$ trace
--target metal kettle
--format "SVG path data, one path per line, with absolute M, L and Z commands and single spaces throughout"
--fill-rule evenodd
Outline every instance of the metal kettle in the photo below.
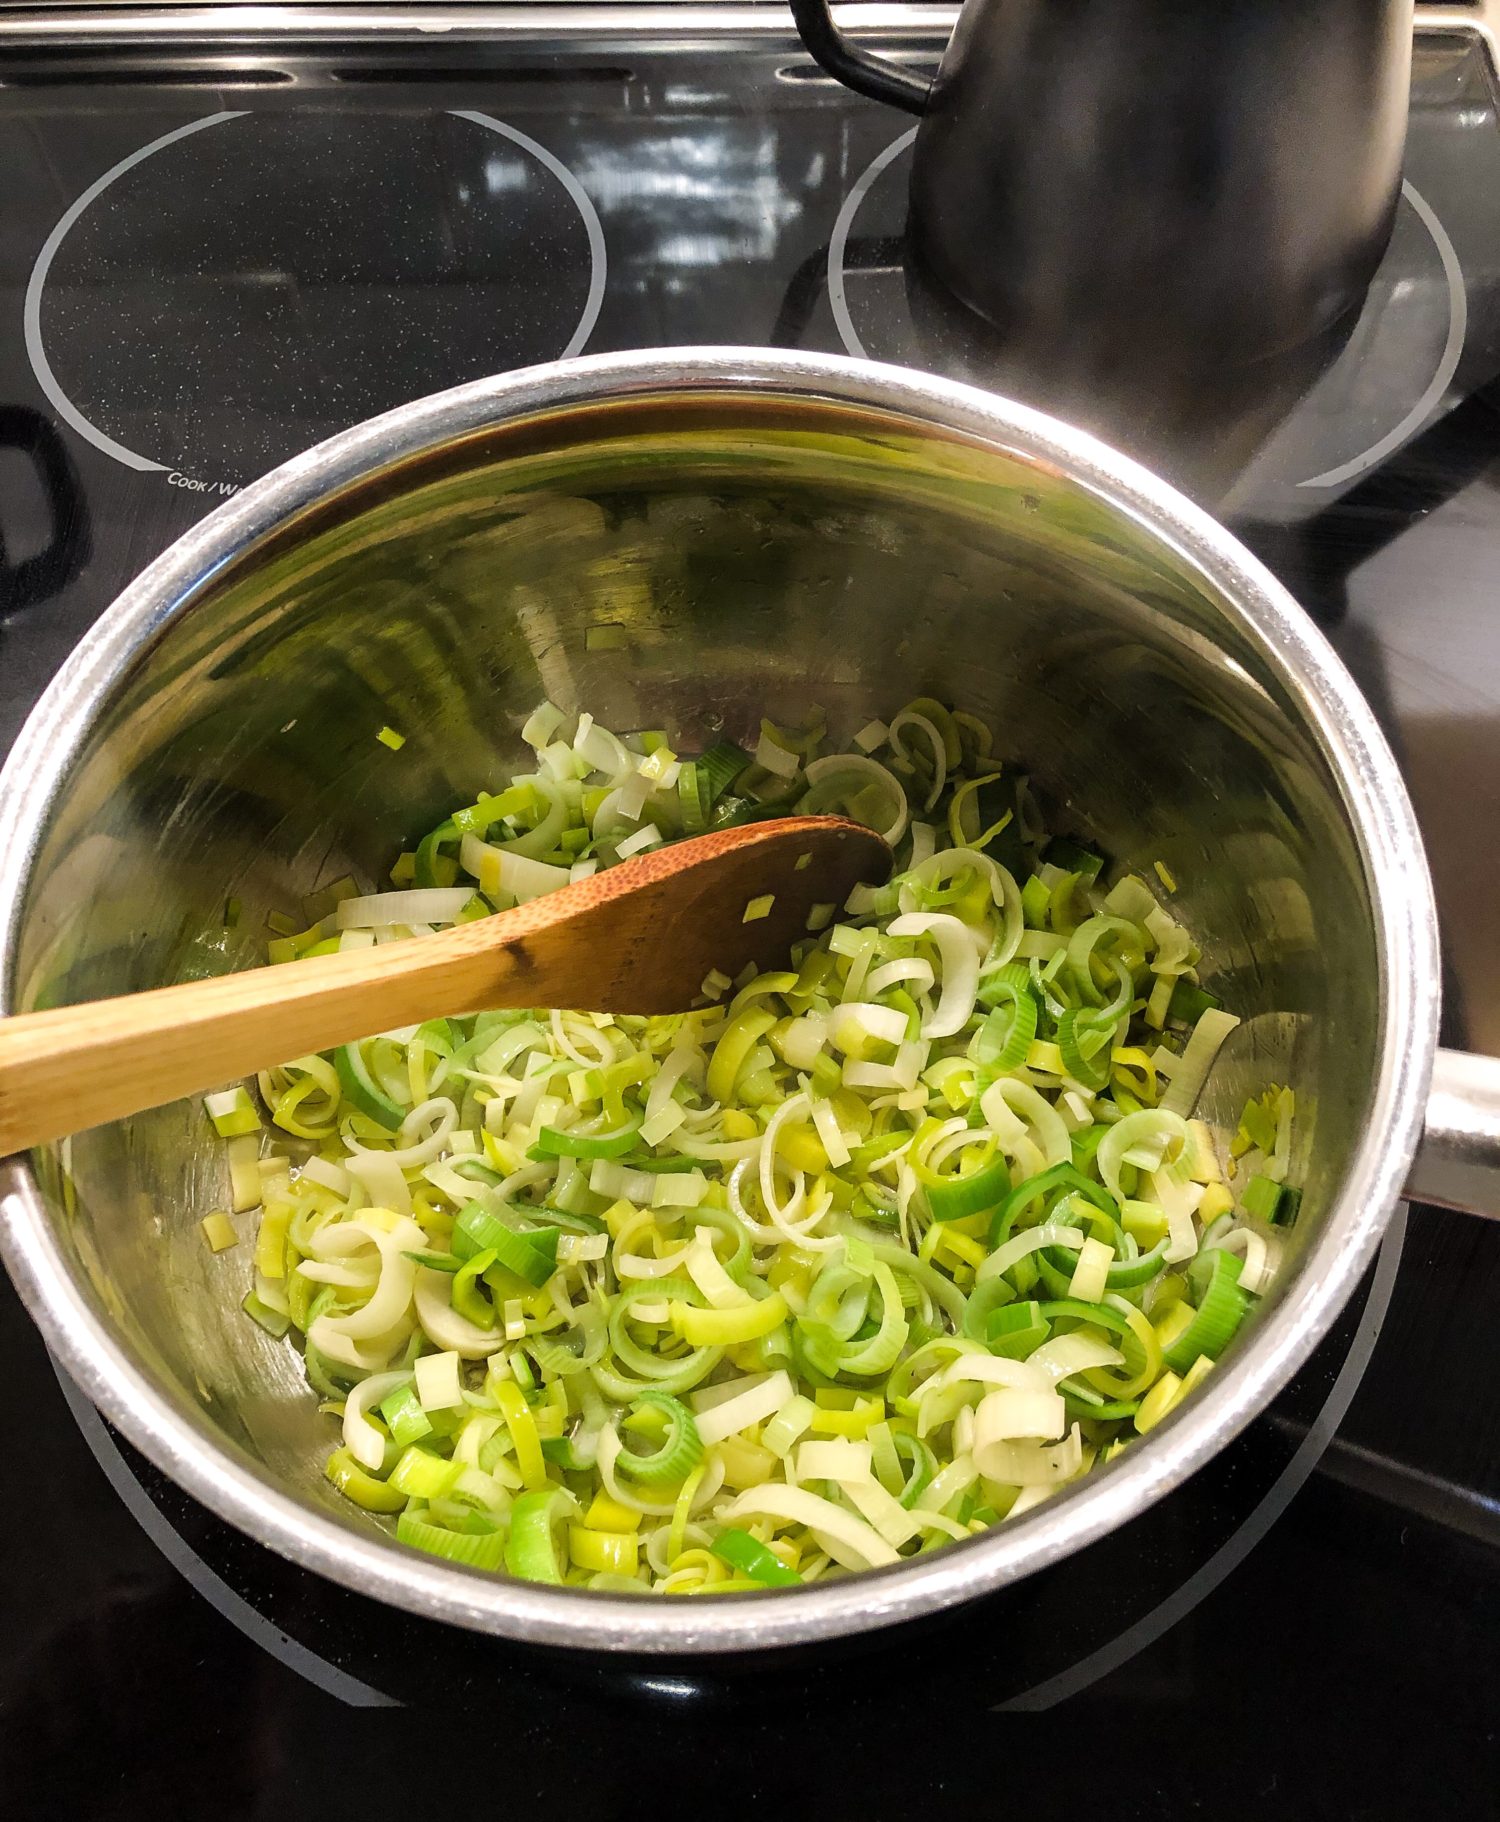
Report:
M 1055 357 L 1103 372 L 1125 361 L 1202 371 L 1259 360 L 1311 340 L 1358 305 L 1387 245 L 1400 184 L 1413 36 L 1413 0 L 967 0 L 934 82 L 855 44 L 835 25 L 828 0 L 791 0 L 805 46 L 826 71 L 858 92 L 921 116 L 909 190 L 908 251 L 927 277 L 1043 364 Z

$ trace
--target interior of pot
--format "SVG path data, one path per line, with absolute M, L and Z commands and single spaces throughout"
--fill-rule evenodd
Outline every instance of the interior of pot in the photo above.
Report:
M 1172 907 L 1204 945 L 1203 980 L 1246 1019 L 1216 1066 L 1206 1111 L 1232 1126 L 1247 1092 L 1284 1080 L 1298 1090 L 1296 1180 L 1306 1186 L 1297 1242 L 1316 1230 L 1360 1132 L 1376 1060 L 1380 984 L 1368 893 L 1344 804 L 1270 657 L 1186 558 L 1132 517 L 1039 461 L 845 406 L 724 396 L 561 410 L 410 458 L 347 490 L 218 571 L 112 692 L 53 810 L 27 888 L 11 1005 L 21 1008 L 123 992 L 264 960 L 265 918 L 346 872 L 376 889 L 396 855 L 456 804 L 499 786 L 523 759 L 520 722 L 543 696 L 619 730 L 661 725 L 684 750 L 724 734 L 753 742 L 761 714 L 796 722 L 820 704 L 837 734 L 931 693 L 990 722 L 1001 757 L 1031 773 L 1054 828 L 1096 840 L 1118 866 L 1177 881 Z M 376 1522 L 332 1493 L 321 1472 L 334 1432 L 302 1380 L 295 1354 L 244 1319 L 249 1251 L 208 1252 L 198 1220 L 226 1200 L 223 1154 L 195 1102 L 78 1136 L 38 1171 L 53 1222 L 102 1316 L 197 1426 L 351 1528 Z M 398 752 L 376 739 L 387 724 L 406 737 Z

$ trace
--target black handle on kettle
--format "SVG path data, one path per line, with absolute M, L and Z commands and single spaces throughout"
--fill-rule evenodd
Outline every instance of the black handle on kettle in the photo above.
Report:
M 805 48 L 826 72 L 852 89 L 876 101 L 891 104 L 917 116 L 924 114 L 931 84 L 898 65 L 867 52 L 841 33 L 833 20 L 830 0 L 790 0 L 792 12 Z

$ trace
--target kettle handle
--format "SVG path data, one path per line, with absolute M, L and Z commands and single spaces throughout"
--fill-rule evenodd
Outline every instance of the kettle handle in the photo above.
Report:
M 931 84 L 894 63 L 869 53 L 839 31 L 832 16 L 831 0 L 790 0 L 791 9 L 805 48 L 826 72 L 858 93 L 880 102 L 887 103 L 919 116 L 925 112 Z

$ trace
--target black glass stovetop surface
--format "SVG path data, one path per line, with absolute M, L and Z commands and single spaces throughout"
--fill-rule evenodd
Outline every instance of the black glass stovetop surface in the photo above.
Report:
M 781 29 L 636 40 L 624 24 L 585 43 L 245 51 L 122 60 L 0 54 L 0 748 L 80 635 L 138 569 L 232 490 L 357 419 L 439 387 L 563 353 L 709 342 L 845 350 L 992 381 L 1083 418 L 1179 476 L 1266 557 L 1329 634 L 1375 704 L 1411 785 L 1437 880 L 1447 955 L 1446 1041 L 1500 1054 L 1500 143 L 1496 82 L 1477 37 L 1419 37 L 1406 183 L 1391 249 L 1360 317 L 1299 367 L 1205 385 L 1190 426 L 1067 395 L 1066 378 L 987 371 L 985 346 L 914 311 L 901 246 L 909 124 L 824 82 Z M 1184 1490 L 1081 1557 L 931 1627 L 768 1668 L 563 1661 L 426 1624 L 315 1581 L 211 1518 L 122 1443 L 58 1374 L 7 1285 L 0 1285 L 9 1522 L 0 1555 L 0 1816 L 348 1816 L 477 1805 L 611 1819 L 705 1809 L 833 1819 L 971 1813 L 1393 1817 L 1500 1816 L 1500 1324 L 1500 1229 L 1417 1208 L 1398 1220 L 1361 1295 L 1287 1395 Z

